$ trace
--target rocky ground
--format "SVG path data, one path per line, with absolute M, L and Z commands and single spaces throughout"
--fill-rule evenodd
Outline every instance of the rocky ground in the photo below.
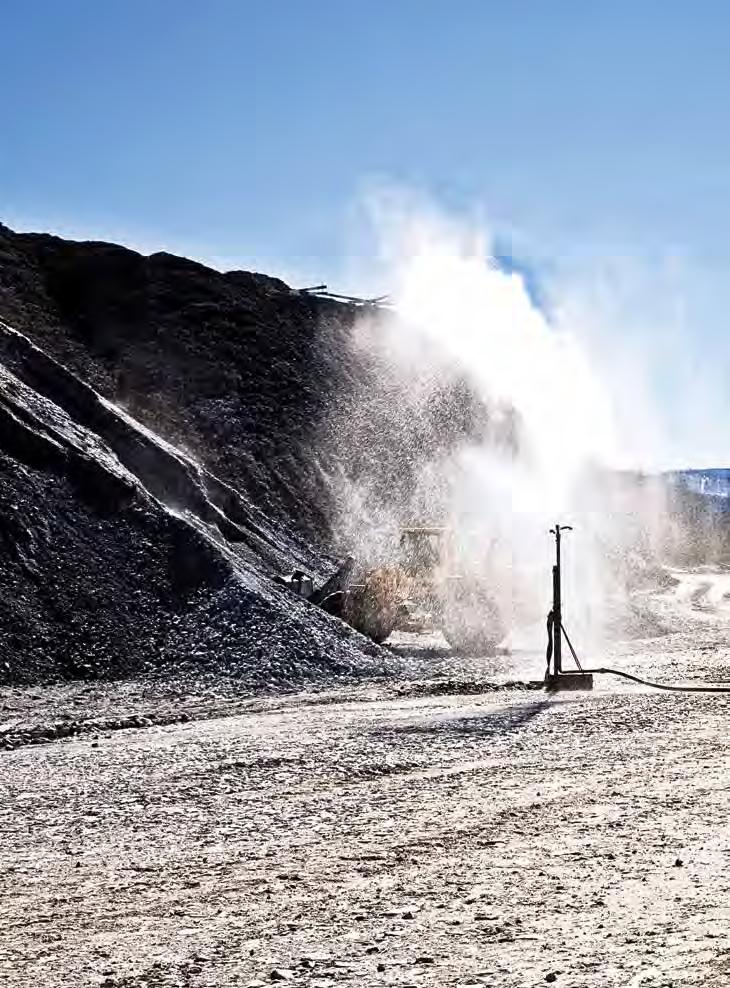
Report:
M 514 686 L 476 692 L 473 673 L 433 652 L 434 676 L 428 683 L 382 680 L 323 692 L 263 698 L 237 695 L 233 683 L 210 679 L 199 696 L 191 684 L 87 685 L 1 691 L 3 730 L 15 730 L 16 744 L 0 756 L 0 971 L 7 986 L 207 986 L 281 983 L 322 988 L 341 984 L 417 986 L 514 985 L 725 985 L 730 977 L 730 834 L 726 747 L 730 696 L 658 693 L 601 677 L 593 694 L 550 695 Z M 646 602 L 677 630 L 658 638 L 617 645 L 600 661 L 667 681 L 730 681 L 730 646 L 725 577 L 695 572 Z M 531 679 L 542 663 L 523 656 L 481 672 L 492 683 Z M 75 710 L 76 721 L 102 720 L 68 739 L 29 738 L 27 726 L 63 722 Z M 144 718 L 136 725 L 112 723 L 131 716 Z

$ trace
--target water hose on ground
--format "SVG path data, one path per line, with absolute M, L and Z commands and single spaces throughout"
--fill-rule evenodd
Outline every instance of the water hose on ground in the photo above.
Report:
M 581 671 L 587 674 L 603 674 L 621 677 L 639 684 L 662 690 L 676 692 L 713 693 L 730 693 L 730 686 L 698 686 L 662 684 L 646 680 L 625 672 L 605 667 L 600 668 L 584 669 Z
M 725 693 L 730 694 L 730 686 L 713 686 L 709 685 L 697 686 L 663 684 L 643 679 L 626 672 L 606 667 L 583 669 L 577 654 L 565 629 L 561 622 L 561 629 L 580 674 L 594 674 L 611 675 L 626 679 L 638 684 L 661 690 L 673 692 L 702 693 Z M 549 671 L 553 650 L 553 629 L 554 621 L 552 610 L 548 616 L 547 625 L 548 637 L 547 660 Z

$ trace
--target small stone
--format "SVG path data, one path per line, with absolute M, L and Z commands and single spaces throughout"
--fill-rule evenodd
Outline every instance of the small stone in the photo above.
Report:
M 418 964 L 434 964 L 434 957 L 424 955 L 417 957 L 415 963 Z
M 380 962 L 377 965 L 377 971 L 382 973 L 386 970 L 386 966 L 384 963 Z
M 674 864 L 674 868 L 679 868 L 683 867 L 684 863 L 682 859 L 680 858 L 676 858 Z
M 557 979 L 557 974 L 553 972 L 551 972 L 546 975 L 544 980 L 549 983 L 554 983 Z
M 270 980 L 275 981 L 285 981 L 292 980 L 294 976 L 294 972 L 289 969 L 273 969 L 270 974 Z
M 415 918 L 415 914 L 412 911 L 408 910 L 403 913 L 402 916 L 403 919 L 411 920 Z

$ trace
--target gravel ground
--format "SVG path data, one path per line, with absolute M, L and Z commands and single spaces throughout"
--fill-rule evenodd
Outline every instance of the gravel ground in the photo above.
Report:
M 730 983 L 730 783 L 725 752 L 730 696 L 657 693 L 601 678 L 594 693 L 554 696 L 512 687 L 475 694 L 473 684 L 443 679 L 430 683 L 376 683 L 324 693 L 261 699 L 234 697 L 225 684 L 201 698 L 170 689 L 159 692 L 160 708 L 188 710 L 184 723 L 154 723 L 155 686 L 139 686 L 3 692 L 5 727 L 82 704 L 88 716 L 141 714 L 151 721 L 40 744 L 22 743 L 0 755 L 0 980 L 6 986 L 208 986 L 265 984 L 399 986 L 535 985 L 615 986 L 724 985 Z M 658 638 L 618 645 L 603 661 L 667 681 L 730 680 L 730 628 L 724 575 L 682 574 L 677 588 L 649 602 L 680 631 Z

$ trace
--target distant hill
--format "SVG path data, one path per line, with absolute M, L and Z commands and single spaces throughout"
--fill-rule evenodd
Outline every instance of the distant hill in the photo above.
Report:
M 667 472 L 664 475 L 671 484 L 683 486 L 691 492 L 724 502 L 730 500 L 730 468 L 709 468 L 705 469 L 687 469 Z M 717 506 L 730 508 L 730 504 L 726 505 L 722 504 Z

